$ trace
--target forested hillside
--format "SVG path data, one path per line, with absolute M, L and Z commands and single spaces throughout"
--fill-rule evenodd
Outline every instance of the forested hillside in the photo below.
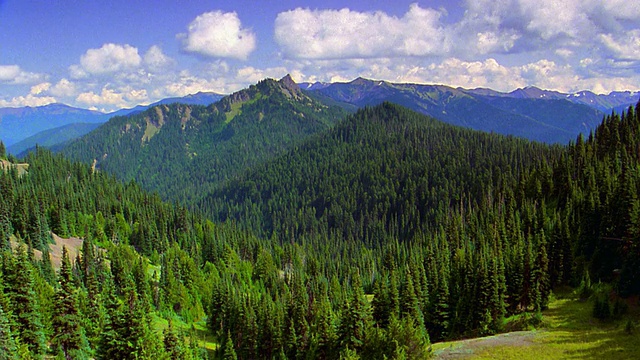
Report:
M 326 359 L 349 358 L 378 359 L 412 359 L 428 357 L 430 341 L 496 333 L 504 329 L 505 318 L 517 314 L 533 314 L 522 318 L 537 321 L 555 286 L 600 280 L 612 283 L 618 295 L 640 294 L 640 246 L 639 201 L 640 119 L 638 108 L 606 118 L 593 134 L 565 147 L 555 147 L 453 127 L 392 104 L 387 103 L 358 111 L 329 130 L 311 136 L 275 157 L 242 173 L 202 201 L 196 213 L 162 202 L 159 196 L 146 194 L 136 182 L 121 183 L 104 170 L 95 172 L 88 164 L 75 163 L 41 149 L 25 158 L 30 170 L 20 177 L 14 169 L 0 171 L 0 243 L 3 249 L 0 264 L 0 353 L 20 358 L 52 356 L 108 359 L 161 358 Z M 85 238 L 79 257 L 63 261 L 60 269 L 53 269 L 46 255 L 40 262 L 31 255 L 30 247 L 47 251 L 51 233 Z M 204 324 L 217 345 L 204 349 L 194 326 Z M 223 116 L 240 117 L 232 100 Z M 149 143 L 173 122 L 168 121 Z M 212 107 L 194 110 L 216 112 Z M 11 251 L 10 244 L 24 244 Z
M 232 178 L 252 166 L 257 165 L 282 153 L 292 145 L 303 140 L 306 136 L 326 130 L 343 117 L 347 113 L 337 106 L 328 106 L 305 95 L 288 76 L 279 81 L 268 79 L 246 89 L 226 97 L 219 102 L 209 106 L 177 104 L 159 105 L 137 114 L 123 117 L 115 117 L 102 127 L 67 146 L 62 152 L 71 158 L 90 164 L 95 158 L 98 169 L 113 174 L 126 181 L 134 180 L 147 190 L 160 192 L 164 199 L 189 203 L 212 190 L 218 183 Z

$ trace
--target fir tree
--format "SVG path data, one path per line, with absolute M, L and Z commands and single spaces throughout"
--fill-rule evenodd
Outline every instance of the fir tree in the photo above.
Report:
M 165 352 L 170 359 L 182 360 L 187 359 L 187 354 L 184 341 L 177 335 L 173 326 L 173 323 L 170 319 L 168 328 L 164 330 L 163 335 L 163 341 Z
M 227 335 L 225 343 L 223 349 L 224 347 L 224 353 L 223 351 L 222 359 L 227 360 L 236 360 L 238 359 L 234 346 L 233 342 L 231 338 L 230 332 L 227 332 Z
M 3 309 L 3 305 L 0 305 L 0 360 L 15 360 L 19 359 L 18 354 L 16 343 L 13 335 L 10 328 L 9 319 Z M 3 297 L 2 289 L 0 287 L 0 297 Z
M 342 314 L 342 319 L 339 332 L 342 350 L 351 349 L 357 352 L 363 348 L 365 344 L 368 327 L 371 326 L 371 317 L 369 305 L 364 295 L 360 278 L 359 271 L 356 271 L 351 285 L 351 295 L 345 303 Z
M 81 321 L 77 303 L 76 290 L 73 285 L 71 266 L 68 254 L 66 247 L 63 247 L 62 259 L 61 266 L 58 278 L 59 286 L 56 291 L 54 311 L 52 324 L 53 328 L 52 344 L 53 348 L 63 353 L 65 359 L 83 359 L 89 357 L 88 344 Z
M 22 345 L 26 345 L 31 354 L 36 358 L 42 358 L 46 350 L 45 337 L 41 320 L 41 315 L 39 306 L 34 289 L 34 281 L 31 263 L 23 246 L 20 246 L 17 251 L 16 259 L 9 263 L 13 263 L 12 267 L 6 274 L 6 287 L 8 291 L 13 321 L 16 325 L 16 329 L 17 337 Z

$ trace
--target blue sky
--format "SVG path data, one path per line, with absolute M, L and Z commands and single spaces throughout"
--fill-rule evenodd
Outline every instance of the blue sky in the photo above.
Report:
M 0 107 L 37 106 L 55 102 L 107 111 L 200 91 L 233 92 L 267 77 L 279 78 L 290 72 L 295 81 L 349 81 L 359 76 L 396 82 L 443 84 L 468 88 L 487 87 L 505 92 L 527 86 L 570 92 L 589 90 L 599 93 L 640 89 L 640 0 L 541 0 L 393 1 L 291 1 L 176 1 L 0 0 Z

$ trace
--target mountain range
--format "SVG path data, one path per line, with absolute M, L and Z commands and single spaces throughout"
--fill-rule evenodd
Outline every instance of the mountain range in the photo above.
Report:
M 467 89 L 438 85 L 400 84 L 359 78 L 347 83 L 301 83 L 300 88 L 316 99 L 327 104 L 339 105 L 349 111 L 355 111 L 358 107 L 376 105 L 386 101 L 392 102 L 452 124 L 490 132 L 512 135 L 549 143 L 566 143 L 575 139 L 579 132 L 588 133 L 602 120 L 603 116 L 613 111 L 620 112 L 636 102 L 640 96 L 638 92 L 613 92 L 606 95 L 585 91 L 569 94 L 529 87 L 504 93 L 485 88 Z M 203 92 L 192 95 L 164 99 L 152 104 L 125 109 L 108 114 L 56 104 L 39 107 L 11 108 L 0 108 L 0 137 L 10 153 L 18 154 L 39 144 L 43 146 L 55 146 L 88 133 L 100 124 L 112 117 L 136 114 L 154 106 L 175 103 L 194 105 L 207 105 L 220 100 L 224 95 L 208 92 Z
M 256 165 L 282 153 L 307 137 L 330 128 L 348 113 L 340 107 L 328 105 L 313 99 L 300 89 L 290 77 L 286 77 L 278 81 L 269 79 L 223 98 L 219 101 L 207 106 L 176 103 L 159 105 L 135 114 L 113 117 L 105 124 L 94 131 L 72 142 L 63 148 L 62 152 L 73 159 L 88 163 L 95 162 L 97 168 L 113 174 L 126 181 L 134 180 L 149 190 L 157 191 L 168 199 L 185 201 L 207 192 L 219 184 L 235 177 L 251 166 Z
M 114 116 L 121 116 L 138 113 L 154 106 L 179 102 L 186 104 L 201 104 L 206 105 L 217 101 L 224 96 L 210 92 L 201 92 L 196 94 L 180 97 L 167 98 L 148 105 L 140 105 L 130 109 L 123 109 L 110 113 L 104 113 L 91 110 L 76 108 L 62 104 L 53 104 L 37 107 L 7 108 L 0 108 L 0 138 L 4 143 L 10 153 L 17 154 L 33 147 L 37 144 L 44 146 L 53 146 L 81 136 L 87 133 Z
M 547 91 L 532 87 L 516 90 L 510 93 L 502 93 L 488 89 L 474 89 L 470 90 L 439 85 L 400 84 L 359 78 L 349 83 L 315 84 L 304 83 L 299 86 L 304 89 L 327 98 L 359 107 L 376 105 L 386 101 L 392 102 L 452 124 L 479 130 L 517 136 L 548 143 L 566 143 L 575 139 L 579 132 L 587 133 L 595 128 L 606 113 L 610 113 L 613 107 L 624 108 L 637 102 L 639 93 L 612 93 L 608 95 L 596 95 L 587 91 L 570 95 L 551 91 Z

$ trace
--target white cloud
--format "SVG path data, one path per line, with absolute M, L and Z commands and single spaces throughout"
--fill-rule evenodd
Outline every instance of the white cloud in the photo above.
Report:
M 161 48 L 157 45 L 153 45 L 144 55 L 144 62 L 150 69 L 155 70 L 159 70 L 171 65 L 174 64 L 174 60 L 169 57 L 163 53 Z
M 33 107 L 42 106 L 50 104 L 57 102 L 55 98 L 47 96 L 42 97 L 36 96 L 32 94 L 29 94 L 25 96 L 20 96 L 14 97 L 10 100 L 6 100 L 0 99 L 0 107 L 23 107 L 28 106 Z
M 225 80 L 222 78 L 206 79 L 194 76 L 185 71 L 180 76 L 180 78 L 173 82 L 171 82 L 158 89 L 154 92 L 154 96 L 161 98 L 162 97 L 173 97 L 177 96 L 179 97 L 197 93 L 200 92 L 213 92 L 224 93 L 228 92 Z
M 76 93 L 76 85 L 67 79 L 63 77 L 59 82 L 52 86 L 49 92 L 55 96 L 66 97 L 74 96 Z
M 82 93 L 77 96 L 76 101 L 83 104 L 97 108 L 110 109 L 124 108 L 133 104 L 139 104 L 148 99 L 147 92 L 145 89 L 134 89 L 129 87 L 115 90 L 108 87 L 107 85 L 98 93 L 91 91 Z
M 532 85 L 545 89 L 567 92 L 574 92 L 590 88 L 599 93 L 624 90 L 639 90 L 640 76 L 637 74 L 613 75 L 601 72 L 602 64 L 590 58 L 585 58 L 576 66 L 544 59 L 535 60 L 523 64 L 507 65 L 496 59 L 490 58 L 483 60 L 469 61 L 453 57 L 429 62 L 416 58 L 372 59 L 354 61 L 350 60 L 348 66 L 344 66 L 346 61 L 342 60 L 320 61 L 288 61 L 290 72 L 296 74 L 295 81 L 348 82 L 359 76 L 371 79 L 378 79 L 398 83 L 441 84 L 454 87 L 471 88 L 483 87 L 505 92 Z
M 0 65 L 0 83 L 14 84 L 17 85 L 32 84 L 37 83 L 45 79 L 46 75 L 29 72 L 23 70 L 17 65 Z
M 325 59 L 370 58 L 439 55 L 447 52 L 446 35 L 440 21 L 443 12 L 431 9 L 424 9 L 413 3 L 402 19 L 382 12 L 369 13 L 353 11 L 348 9 L 336 10 L 314 10 L 298 8 L 278 14 L 275 23 L 275 39 L 287 57 L 295 59 Z
M 236 80 L 240 83 L 254 84 L 265 78 L 270 78 L 279 79 L 287 74 L 287 70 L 283 67 L 279 67 L 263 69 L 259 69 L 252 67 L 242 67 L 237 72 Z
M 46 83 L 42 83 L 32 86 L 30 90 L 30 94 L 35 96 L 47 91 L 48 91 L 51 86 L 51 83 L 45 82 Z
M 560 48 L 555 50 L 555 54 L 563 58 L 568 59 L 572 56 L 574 55 L 574 51 L 564 48 Z
M 234 58 L 246 60 L 251 52 L 256 48 L 256 38 L 254 33 L 249 29 L 243 28 L 240 20 L 235 12 L 228 13 L 224 13 L 220 11 L 214 11 L 201 14 L 188 25 L 188 34 L 182 34 L 179 36 L 184 38 L 183 46 L 185 51 L 195 53 L 209 57 L 220 58 Z
M 138 49 L 127 44 L 122 45 L 118 44 L 108 43 L 97 49 L 90 49 L 80 58 L 81 69 L 75 68 L 70 69 L 73 77 L 76 71 L 76 77 L 82 77 L 82 72 L 92 74 L 100 74 L 113 73 L 125 70 L 130 70 L 140 66 L 142 59 L 138 53 Z
M 598 38 L 606 48 L 610 50 L 619 60 L 640 60 L 640 29 L 636 29 L 628 32 L 619 37 L 612 34 L 601 34 Z
M 19 75 L 21 71 L 20 67 L 16 65 L 0 65 L 0 81 L 6 82 L 10 82 L 15 80 Z

